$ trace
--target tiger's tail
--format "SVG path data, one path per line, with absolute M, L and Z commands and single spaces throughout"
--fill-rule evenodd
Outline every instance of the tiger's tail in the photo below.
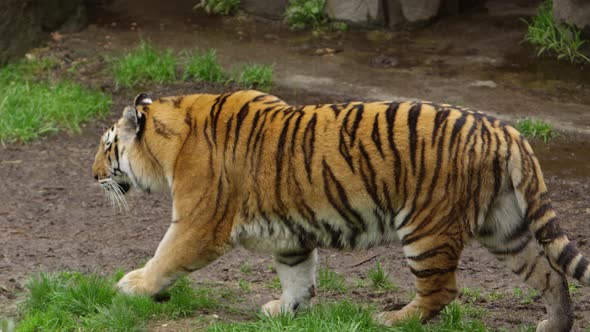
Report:
M 525 139 L 518 137 L 516 144 L 512 145 L 508 167 L 520 209 L 537 241 L 543 248 L 552 266 L 556 269 L 586 285 L 590 285 L 590 263 L 567 237 L 565 233 L 561 228 L 550 200 L 539 163 L 533 152 L 531 147 Z

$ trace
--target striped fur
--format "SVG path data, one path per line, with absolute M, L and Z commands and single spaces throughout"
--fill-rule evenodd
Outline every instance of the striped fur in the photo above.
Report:
M 265 306 L 265 311 L 271 314 L 307 305 L 315 282 L 312 276 L 316 248 L 359 249 L 401 241 L 411 272 L 416 276 L 417 297 L 399 312 L 383 312 L 378 318 L 388 325 L 415 313 L 429 318 L 456 297 L 455 273 L 462 249 L 474 237 L 530 285 L 541 291 L 547 304 L 548 319 L 539 324 L 538 331 L 566 331 L 571 328 L 573 316 L 564 273 L 590 285 L 590 265 L 561 230 L 552 207 L 538 162 L 528 142 L 512 127 L 484 114 L 467 109 L 425 102 L 355 102 L 327 105 L 291 106 L 276 97 L 255 91 L 240 91 L 219 95 L 202 94 L 162 98 L 153 102 L 143 93 L 101 141 L 93 169 L 96 179 L 113 178 L 117 183 L 146 190 L 169 187 L 173 195 L 173 222 L 154 257 L 144 268 L 131 272 L 119 284 L 124 292 L 154 294 L 165 288 L 179 276 L 205 266 L 236 245 L 274 254 L 283 276 L 292 275 L 297 281 L 283 283 L 284 297 Z

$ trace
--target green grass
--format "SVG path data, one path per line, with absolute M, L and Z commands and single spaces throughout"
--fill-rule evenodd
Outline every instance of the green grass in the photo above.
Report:
M 16 331 L 99 330 L 121 331 L 140 330 L 149 320 L 159 318 L 173 319 L 192 315 L 199 309 L 212 309 L 220 306 L 218 298 L 210 288 L 194 288 L 188 279 L 180 279 L 169 291 L 170 299 L 164 303 L 158 303 L 145 296 L 128 296 L 118 293 L 114 285 L 116 278 L 107 278 L 96 275 L 85 275 L 74 272 L 62 272 L 54 274 L 42 274 L 30 280 L 26 288 L 30 291 L 21 306 L 21 319 L 18 323 Z
M 514 287 L 513 291 L 513 295 L 515 299 L 519 300 L 521 304 L 532 304 L 539 295 L 539 294 L 536 290 L 532 289 L 530 289 L 527 291 L 519 287 Z
M 251 265 L 247 263 L 243 263 L 240 267 L 240 271 L 245 274 L 251 274 L 253 269 Z
M 317 280 L 318 282 L 318 289 L 324 291 L 328 291 L 340 293 L 345 293 L 347 290 L 345 279 L 342 275 L 326 267 L 327 268 L 320 267 L 318 270 Z
M 477 302 L 482 298 L 480 289 L 475 289 L 466 287 L 461 290 L 461 296 L 468 302 L 473 303 Z
M 183 79 L 187 80 L 191 79 L 197 81 L 204 81 L 221 83 L 227 80 L 226 74 L 217 59 L 216 52 L 213 48 L 204 52 L 195 51 L 197 52 L 188 53 L 188 61 L 184 69 Z
M 525 36 L 525 40 L 537 47 L 537 55 L 539 56 L 545 53 L 555 54 L 558 59 L 565 59 L 571 62 L 580 61 L 590 63 L 590 59 L 579 50 L 588 41 L 582 40 L 580 30 L 573 26 L 556 22 L 553 17 L 552 0 L 545 0 L 540 6 L 536 15 L 532 18 L 531 22 L 525 21 L 528 26 L 527 32 Z
M 489 301 L 494 301 L 499 300 L 504 298 L 505 296 L 504 294 L 496 291 L 493 291 L 489 293 L 484 297 Z
M 270 332 L 289 331 L 385 331 L 405 332 L 456 331 L 478 331 L 483 332 L 488 331 L 479 320 L 472 320 L 466 316 L 464 307 L 454 302 L 445 308 L 441 314 L 440 322 L 422 325 L 418 318 L 413 318 L 400 323 L 392 327 L 386 327 L 379 324 L 372 319 L 375 309 L 371 307 L 363 306 L 346 301 L 334 303 L 324 303 L 317 305 L 306 311 L 301 312 L 296 315 L 284 314 L 272 319 L 261 314 L 256 321 L 232 323 L 216 322 L 208 328 L 207 332 L 253 332 L 266 331 Z
M 240 4 L 240 0 L 201 0 L 199 4 L 194 7 L 195 9 L 200 8 L 209 14 L 224 15 L 229 15 L 233 13 L 238 9 Z
M 116 84 L 126 87 L 133 87 L 140 83 L 145 81 L 161 83 L 168 83 L 176 80 L 176 70 L 177 60 L 171 49 L 164 51 L 159 51 L 152 45 L 145 41 L 141 41 L 137 47 L 126 54 L 113 60 L 112 67 Z
M 38 77 L 43 77 L 43 73 L 51 64 L 51 60 L 35 62 L 22 62 L 6 66 L 0 70 L 0 143 L 19 141 L 26 142 L 38 138 L 47 133 L 53 133 L 63 130 L 71 132 L 79 132 L 81 123 L 96 117 L 103 117 L 108 113 L 111 101 L 109 97 L 105 94 L 84 88 L 77 84 L 67 81 L 49 82 Z
M 378 289 L 393 290 L 397 288 L 392 282 L 388 280 L 388 275 L 382 267 L 379 261 L 376 261 L 375 267 L 369 269 L 368 273 L 368 277 L 371 281 L 373 287 Z
M 273 80 L 273 67 L 269 65 L 255 64 L 246 64 L 242 69 L 240 73 L 238 74 L 236 79 L 237 83 L 246 88 L 255 88 L 263 91 L 267 91 L 271 88 Z
M 518 131 L 526 137 L 531 138 L 539 138 L 546 142 L 553 137 L 558 136 L 556 132 L 550 124 L 544 121 L 536 119 L 529 118 L 525 118 L 518 121 L 515 127 Z

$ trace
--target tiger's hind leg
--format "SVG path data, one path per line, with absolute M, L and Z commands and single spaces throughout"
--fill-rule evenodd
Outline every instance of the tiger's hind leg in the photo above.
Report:
M 283 312 L 293 312 L 296 310 L 309 307 L 311 298 L 315 295 L 315 267 L 317 259 L 317 250 L 298 253 L 275 255 L 275 267 L 281 283 L 282 291 L 281 299 L 268 302 L 262 308 L 263 312 L 271 316 L 275 316 Z
M 457 297 L 457 290 L 455 272 L 457 268 L 462 247 L 462 241 L 446 234 L 429 234 L 411 242 L 404 245 L 404 252 L 410 268 L 415 277 L 416 296 L 409 304 L 397 311 L 389 311 L 380 313 L 376 318 L 381 324 L 390 325 L 416 315 L 425 320 L 436 314 Z M 406 237 L 404 241 L 409 241 L 410 237 Z
M 570 331 L 573 324 L 573 310 L 566 279 L 563 275 L 552 268 L 541 246 L 537 243 L 517 207 L 516 198 L 512 192 L 500 196 L 479 232 L 478 239 L 484 246 L 515 273 L 521 277 L 527 285 L 535 289 L 540 293 L 545 303 L 548 319 L 541 321 L 537 327 L 537 332 L 552 331 Z

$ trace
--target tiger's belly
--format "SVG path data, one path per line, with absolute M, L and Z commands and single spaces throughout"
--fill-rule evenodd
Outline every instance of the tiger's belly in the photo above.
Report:
M 248 222 L 237 225 L 232 231 L 232 241 L 235 246 L 241 246 L 249 250 L 264 253 L 274 253 L 300 251 L 305 249 L 322 248 L 349 250 L 357 250 L 366 249 L 376 246 L 399 242 L 398 234 L 395 229 L 393 216 L 381 213 L 374 210 L 357 210 L 357 215 L 353 217 L 336 213 L 328 213 L 316 212 L 313 218 L 305 218 L 299 215 L 273 215 L 257 216 Z

